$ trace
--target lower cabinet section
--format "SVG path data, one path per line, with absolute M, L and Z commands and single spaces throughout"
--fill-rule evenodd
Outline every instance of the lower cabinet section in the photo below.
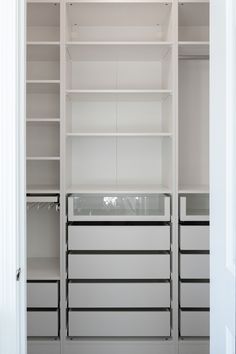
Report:
M 161 279 L 170 279 L 170 254 L 158 254 L 138 255 L 134 254 L 126 255 L 115 254 L 111 255 L 93 255 L 69 254 L 68 261 L 68 275 L 69 279 L 85 279 L 83 278 L 92 279 L 144 279 L 148 278 Z
M 210 334 L 210 315 L 209 311 L 181 311 L 180 314 L 180 335 L 183 337 L 208 337 Z
M 80 308 L 111 307 L 116 308 L 123 307 L 155 307 L 170 308 L 170 283 L 164 283 L 68 283 L 68 306 L 71 308 Z
M 180 286 L 180 307 L 191 308 L 209 308 L 210 306 L 210 287 L 209 283 L 181 283 Z
M 27 315 L 27 333 L 28 337 L 58 337 L 59 332 L 58 319 L 58 310 L 52 311 L 42 311 L 28 310 Z
M 170 311 L 93 311 L 69 311 L 68 316 L 68 335 L 72 337 L 170 337 Z
M 29 339 L 27 345 L 27 354 L 61 354 L 61 344 L 59 340 L 51 339 L 41 340 Z M 66 351 L 65 354 L 67 354 Z

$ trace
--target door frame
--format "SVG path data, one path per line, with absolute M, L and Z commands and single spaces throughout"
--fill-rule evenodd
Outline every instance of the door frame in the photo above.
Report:
M 1 3 L 0 20 L 0 52 L 4 54 L 0 56 L 0 172 L 0 194 L 1 198 L 0 209 L 0 288 L 0 352 L 6 354 L 26 354 L 26 283 L 26 270 L 25 203 L 25 107 L 25 50 L 26 46 L 25 25 L 25 0 L 8 0 Z

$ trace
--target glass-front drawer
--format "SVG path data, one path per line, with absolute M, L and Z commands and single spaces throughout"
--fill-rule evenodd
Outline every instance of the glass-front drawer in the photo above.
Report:
M 76 194 L 68 196 L 68 217 L 69 221 L 81 221 L 104 220 L 116 221 L 121 220 L 140 221 L 144 220 L 155 221 L 170 221 L 170 196 L 159 194 L 81 194 Z

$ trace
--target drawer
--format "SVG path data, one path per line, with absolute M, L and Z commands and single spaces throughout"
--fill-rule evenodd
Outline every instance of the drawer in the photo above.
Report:
M 170 226 L 99 226 L 68 226 L 68 249 L 71 250 L 170 250 Z
M 209 195 L 208 193 L 204 193 L 202 194 L 190 194 L 183 196 L 180 197 L 180 220 L 183 221 L 209 221 Z
M 170 196 L 162 194 L 152 194 L 148 193 L 146 194 L 122 193 L 115 194 L 107 192 L 109 193 L 103 194 L 81 193 L 72 195 L 68 197 L 68 220 L 71 221 L 170 221 Z
M 58 306 L 58 283 L 54 282 L 50 283 L 32 282 L 28 282 L 27 285 L 27 307 L 30 308 L 38 308 L 36 307 L 43 308 L 57 308 Z
M 161 279 L 170 279 L 170 257 L 168 254 L 148 255 L 120 255 L 116 254 L 110 255 L 86 255 L 70 254 L 68 258 L 68 275 L 70 279 L 137 279 L 144 279 L 148 278 Z
M 205 225 L 205 226 L 201 225 L 193 226 L 186 225 L 184 226 L 180 226 L 180 246 L 181 250 L 209 250 L 209 245 L 210 239 L 209 241 L 210 231 L 209 226 Z
M 151 312 L 142 311 L 138 312 L 134 311 L 130 312 L 120 311 L 69 311 L 69 336 L 82 337 L 140 337 L 166 337 L 170 336 L 170 311 L 149 311 Z
M 181 315 L 180 320 L 181 325 L 180 332 L 182 337 L 208 337 L 210 334 L 210 315 L 209 311 L 181 311 Z
M 205 308 L 203 307 L 209 308 L 210 306 L 210 288 L 209 283 L 181 283 L 180 288 L 180 306 L 182 307 L 197 308 Z
M 30 337 L 57 337 L 59 329 L 58 328 L 58 311 L 56 310 L 54 311 L 28 311 L 27 314 L 27 335 Z
M 68 297 L 69 307 L 74 308 L 78 308 L 115 307 L 119 308 L 132 307 L 170 307 L 170 283 L 69 283 L 68 291 L 69 291 Z
M 181 254 L 180 259 L 180 275 L 182 279 L 209 279 L 210 274 L 210 259 L 209 255 L 197 254 Z

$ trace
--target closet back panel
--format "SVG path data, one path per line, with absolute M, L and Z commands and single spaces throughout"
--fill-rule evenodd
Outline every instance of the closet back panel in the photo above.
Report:
M 76 184 L 139 184 L 163 184 L 163 165 L 171 165 L 171 158 L 169 149 L 170 141 L 165 141 L 165 139 L 159 138 L 132 137 L 132 138 L 121 137 L 117 138 L 113 137 L 102 138 L 98 137 L 82 137 L 78 139 L 72 139 L 71 144 L 71 183 Z
M 74 89 L 170 89 L 162 80 L 162 66 L 160 62 L 151 62 L 153 61 L 145 62 L 134 61 L 124 62 L 111 62 L 101 61 L 97 62 L 93 61 L 88 62 L 83 61 L 79 62 L 72 62 L 72 73 L 71 88 Z
M 30 208 L 27 213 L 27 256 L 31 258 L 36 257 L 40 257 L 44 258 L 51 257 L 59 257 L 59 238 L 60 233 L 59 226 L 59 213 L 55 209 L 55 207 L 49 210 L 47 206 L 44 206 L 39 209 L 35 207 Z M 29 207 L 31 206 L 29 203 Z
M 184 3 L 179 5 L 179 41 L 209 41 L 209 3 L 197 2 L 195 3 Z
M 181 60 L 179 66 L 179 150 L 179 157 L 180 185 L 209 185 L 209 60 Z
M 27 41 L 59 41 L 60 37 L 59 23 L 60 15 L 60 8 L 59 4 L 57 4 L 53 3 L 36 3 L 28 4 L 27 9 Z
M 59 162 L 57 161 L 27 161 L 27 186 L 30 187 L 43 186 L 41 187 L 47 188 L 52 187 L 58 189 L 59 187 Z
M 60 144 L 59 134 L 60 130 L 58 125 L 54 123 L 47 123 L 43 125 L 40 123 L 33 122 L 35 123 L 28 124 L 27 129 L 27 156 L 44 156 L 55 157 L 59 156 Z
M 59 118 L 60 116 L 60 99 L 59 94 L 55 93 L 39 93 L 41 94 L 34 93 L 30 93 L 32 94 L 27 94 L 26 113 L 27 118 Z
M 171 4 L 166 5 L 164 4 L 138 3 L 134 4 L 130 3 L 108 3 L 88 4 L 68 4 L 67 9 L 68 31 L 68 40 L 81 41 L 140 41 L 165 40 L 171 36 L 171 28 L 170 24 L 171 14 Z
M 89 99 L 84 99 L 67 102 L 67 105 L 71 105 L 71 115 L 67 115 L 67 132 L 95 132 L 118 132 L 123 133 L 128 132 L 133 133 L 138 132 L 142 133 L 149 132 L 172 132 L 171 117 L 171 110 L 172 106 L 170 98 L 159 101 L 146 98 L 141 95 L 139 99 L 120 97 L 117 95 L 111 95 L 111 97 L 100 98 L 96 97 Z

